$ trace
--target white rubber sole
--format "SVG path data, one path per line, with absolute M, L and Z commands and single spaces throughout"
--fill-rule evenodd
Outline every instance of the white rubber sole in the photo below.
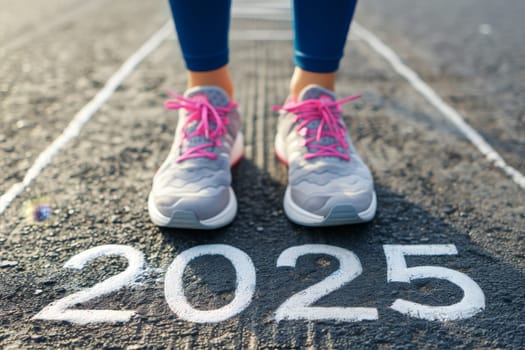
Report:
M 201 229 L 206 230 L 216 229 L 230 224 L 234 219 L 236 215 L 238 206 L 235 194 L 232 188 L 229 186 L 229 201 L 224 210 L 215 216 L 204 220 L 199 220 L 193 211 L 175 210 L 169 217 L 162 214 L 157 208 L 150 193 L 148 197 L 148 211 L 151 219 L 154 224 L 161 227 L 176 228 Z M 244 144 L 244 139 L 243 134 L 239 132 L 231 150 L 230 157 L 230 166 L 237 164 L 243 156 Z
M 358 213 L 351 205 L 338 205 L 331 209 L 329 213 L 325 216 L 318 215 L 307 211 L 300 207 L 292 200 L 290 187 L 287 186 L 283 202 L 285 213 L 290 220 L 298 224 L 305 226 L 333 226 L 342 225 L 363 223 L 371 221 L 374 217 L 377 209 L 377 200 L 375 191 L 374 190 L 372 200 L 368 208 Z M 274 144 L 276 156 L 284 163 L 288 165 L 288 158 L 285 151 L 286 147 L 284 142 L 281 138 L 277 136 Z
M 307 211 L 300 207 L 292 200 L 290 187 L 288 185 L 284 199 L 284 207 L 285 213 L 290 220 L 298 224 L 306 226 L 335 226 L 342 225 L 363 223 L 371 221 L 375 215 L 377 207 L 377 201 L 375 192 L 373 193 L 373 197 L 371 203 L 368 208 L 358 213 L 351 205 L 338 205 L 331 209 L 329 213 L 325 216 L 318 215 Z
M 164 215 L 158 210 L 154 204 L 151 193 L 148 198 L 148 211 L 151 219 L 154 224 L 161 227 L 176 228 L 199 229 L 207 230 L 216 229 L 227 225 L 233 221 L 236 215 L 238 206 L 236 198 L 232 188 L 229 187 L 230 200 L 224 210 L 215 216 L 205 220 L 199 220 L 193 211 L 175 210 L 170 217 Z

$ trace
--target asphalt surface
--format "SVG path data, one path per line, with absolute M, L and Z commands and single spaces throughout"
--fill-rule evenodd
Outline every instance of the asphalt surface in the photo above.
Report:
M 369 224 L 320 229 L 305 228 L 290 223 L 283 214 L 282 198 L 286 184 L 286 168 L 275 159 L 272 146 L 277 117 L 270 107 L 284 102 L 292 66 L 290 40 L 241 40 L 254 30 L 289 30 L 288 21 L 233 18 L 232 64 L 246 137 L 245 159 L 233 170 L 235 191 L 239 200 L 239 213 L 231 226 L 212 232 L 160 229 L 149 222 L 146 203 L 152 177 L 170 149 L 176 116 L 161 109 L 166 90 L 183 91 L 186 82 L 177 42 L 168 39 L 137 68 L 78 135 L 0 217 L 0 348 L 33 348 L 317 348 L 326 349 L 361 348 L 492 348 L 521 349 L 525 343 L 525 192 L 485 157 L 362 40 L 349 40 L 337 84 L 340 97 L 363 92 L 364 98 L 343 108 L 355 145 L 375 175 L 379 209 L 376 219 Z M 39 154 L 61 133 L 71 119 L 100 89 L 121 64 L 170 17 L 164 1 L 96 1 L 53 1 L 41 8 L 28 1 L 0 1 L 0 161 L 2 194 L 22 179 Z M 501 7 L 487 1 L 446 1 L 439 5 L 408 0 L 384 1 L 369 0 L 359 5 L 356 19 L 383 39 L 515 167 L 524 172 L 524 135 L 523 43 L 523 4 L 514 0 Z M 224 244 L 240 249 L 252 259 L 256 274 L 255 294 L 242 313 L 217 323 L 187 322 L 171 310 L 165 298 L 165 271 L 179 254 L 204 244 Z M 437 265 L 464 273 L 478 284 L 485 296 L 485 310 L 461 320 L 433 321 L 403 314 L 389 307 L 399 298 L 433 306 L 458 304 L 464 292 L 452 283 L 436 278 L 417 279 L 409 283 L 387 282 L 387 261 L 382 247 L 386 244 L 419 245 L 454 244 L 458 255 L 407 257 L 408 266 Z M 378 320 L 350 322 L 338 320 L 274 320 L 273 314 L 284 301 L 339 269 L 339 260 L 328 255 L 311 254 L 300 257 L 295 268 L 276 266 L 279 255 L 288 248 L 308 244 L 330 245 L 352 251 L 361 261 L 363 273 L 313 305 L 378 308 Z M 31 320 L 47 305 L 120 273 L 128 266 L 124 258 L 105 257 L 94 260 L 79 271 L 64 268 L 64 262 L 87 249 L 108 244 L 128 245 L 144 253 L 148 268 L 123 288 L 73 308 L 133 310 L 138 314 L 126 322 L 79 324 L 63 321 Z M 214 310 L 235 299 L 235 268 L 224 257 L 209 255 L 190 261 L 182 279 L 187 299 L 197 310 Z M 48 202 L 54 211 L 43 223 L 32 222 L 24 209 Z
M 398 54 L 420 73 L 424 73 L 426 78 L 454 108 L 463 113 L 470 124 L 476 128 L 509 162 L 523 173 L 525 169 L 525 145 L 522 138 L 525 133 L 525 100 L 523 96 L 525 89 L 525 47 L 524 42 L 525 24 L 522 20 L 525 10 L 525 2 L 517 0 L 510 0 L 500 3 L 487 0 L 475 0 L 424 2 L 410 0 L 382 1 L 372 0 L 359 3 L 359 12 L 368 27 L 397 49 Z

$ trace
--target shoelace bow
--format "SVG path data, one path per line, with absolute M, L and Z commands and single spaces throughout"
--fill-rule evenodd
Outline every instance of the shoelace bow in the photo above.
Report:
M 346 141 L 346 128 L 341 118 L 341 105 L 348 102 L 358 99 L 362 95 L 357 95 L 341 99 L 336 101 L 328 102 L 318 99 L 312 99 L 299 102 L 289 102 L 282 106 L 273 107 L 274 110 L 283 110 L 289 113 L 295 114 L 293 121 L 294 123 L 299 122 L 295 130 L 304 136 L 304 146 L 315 151 L 307 153 L 303 159 L 308 159 L 327 156 L 334 156 L 348 161 L 350 158 L 347 151 L 349 146 Z M 336 141 L 328 146 L 313 142 L 319 142 L 324 137 L 333 137 Z M 319 121 L 319 126 L 315 129 L 308 129 L 308 124 L 314 121 Z M 345 152 L 339 152 L 338 147 L 342 147 Z
M 213 105 L 205 99 L 188 98 L 169 91 L 168 92 L 174 99 L 165 101 L 165 109 L 172 110 L 185 109 L 189 114 L 182 127 L 183 136 L 179 145 L 180 148 L 184 141 L 192 137 L 201 136 L 205 138 L 208 142 L 192 147 L 185 147 L 184 152 L 176 161 L 181 162 L 187 159 L 206 157 L 215 160 L 218 155 L 205 149 L 211 147 L 218 147 L 223 146 L 220 137 L 227 132 L 226 126 L 231 122 L 227 116 L 233 107 L 237 106 L 236 102 L 231 101 L 226 107 L 217 107 Z M 194 122 L 198 123 L 193 132 L 189 133 L 186 132 L 187 128 Z M 214 123 L 215 128 L 211 128 Z

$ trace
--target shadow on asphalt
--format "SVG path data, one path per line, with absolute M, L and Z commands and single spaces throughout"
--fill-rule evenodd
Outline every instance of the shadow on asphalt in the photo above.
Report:
M 515 334 L 515 328 L 520 316 L 515 310 L 524 310 L 525 297 L 521 291 L 504 288 L 506 280 L 525 280 L 524 273 L 500 261 L 471 242 L 467 232 L 461 232 L 383 185 L 376 184 L 378 199 L 378 214 L 370 224 L 320 228 L 307 228 L 290 223 L 284 215 L 282 208 L 286 171 L 282 167 L 276 177 L 257 167 L 250 159 L 244 159 L 233 171 L 234 189 L 238 198 L 239 208 L 236 220 L 230 226 L 211 232 L 188 230 L 161 229 L 164 242 L 178 252 L 196 245 L 219 243 L 232 245 L 246 252 L 252 259 L 257 271 L 256 295 L 250 305 L 240 316 L 241 327 L 255 336 L 262 345 L 276 342 L 280 344 L 308 344 L 308 321 L 284 321 L 278 324 L 272 320 L 273 313 L 285 300 L 324 278 L 338 269 L 339 263 L 335 258 L 313 254 L 300 257 L 295 268 L 275 267 L 279 253 L 292 246 L 307 244 L 328 244 L 352 250 L 361 260 L 363 273 L 354 280 L 316 302 L 314 306 L 377 307 L 380 320 L 349 323 L 317 320 L 314 335 L 318 342 L 324 342 L 327 332 L 346 339 L 345 344 L 378 345 L 398 344 L 402 338 L 408 342 L 415 337 L 420 344 L 433 344 L 436 348 L 475 344 L 512 344 L 524 338 Z M 459 254 L 454 256 L 416 256 L 407 258 L 408 266 L 432 265 L 445 267 L 465 273 L 480 285 L 486 296 L 486 310 L 472 318 L 449 322 L 439 322 L 410 318 L 390 309 L 390 305 L 399 298 L 430 305 L 449 305 L 460 301 L 463 296 L 462 290 L 450 282 L 434 279 L 422 279 L 407 283 L 386 283 L 386 263 L 382 244 L 455 244 Z M 235 290 L 235 271 L 227 260 L 199 258 L 190 264 L 192 273 L 198 275 L 210 296 L 227 292 L 228 297 L 218 298 L 210 304 L 220 307 L 231 301 Z M 466 332 L 471 334 L 470 341 L 462 337 Z M 195 325 L 199 328 L 207 325 Z

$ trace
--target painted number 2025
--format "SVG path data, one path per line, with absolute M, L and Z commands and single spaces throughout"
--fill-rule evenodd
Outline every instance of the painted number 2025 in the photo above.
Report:
M 200 323 L 221 322 L 237 315 L 249 306 L 254 295 L 256 283 L 256 271 L 251 258 L 244 252 L 232 246 L 219 244 L 197 246 L 184 251 L 177 256 L 166 271 L 164 292 L 166 300 L 171 310 L 183 320 Z M 441 279 L 454 284 L 463 291 L 463 298 L 455 304 L 443 306 L 431 306 L 397 298 L 390 307 L 398 312 L 412 317 L 430 320 L 454 320 L 468 318 L 485 309 L 485 298 L 480 286 L 464 273 L 440 266 L 421 266 L 407 267 L 406 256 L 456 255 L 457 251 L 455 245 L 383 245 L 387 266 L 387 282 L 409 282 L 418 279 Z M 352 322 L 363 320 L 378 320 L 378 309 L 369 307 L 327 307 L 311 306 L 318 300 L 353 280 L 363 272 L 359 258 L 351 251 L 335 246 L 316 244 L 289 247 L 281 253 L 277 260 L 277 267 L 295 267 L 299 257 L 311 254 L 320 254 L 332 256 L 339 261 L 339 268 L 321 281 L 291 296 L 275 310 L 274 317 L 275 321 L 290 320 L 332 320 Z M 133 247 L 122 245 L 105 245 L 92 248 L 76 255 L 65 263 L 64 268 L 81 269 L 90 261 L 105 256 L 121 256 L 129 260 L 126 270 L 91 287 L 65 297 L 50 304 L 33 317 L 33 319 L 67 321 L 81 324 L 99 322 L 127 322 L 136 312 L 132 310 L 99 310 L 73 309 L 75 305 L 85 302 L 117 290 L 132 282 L 144 272 L 145 262 L 143 254 Z M 182 279 L 185 269 L 192 260 L 207 255 L 219 255 L 229 260 L 236 272 L 236 285 L 235 296 L 229 304 L 213 310 L 199 310 L 194 308 L 186 298 Z

